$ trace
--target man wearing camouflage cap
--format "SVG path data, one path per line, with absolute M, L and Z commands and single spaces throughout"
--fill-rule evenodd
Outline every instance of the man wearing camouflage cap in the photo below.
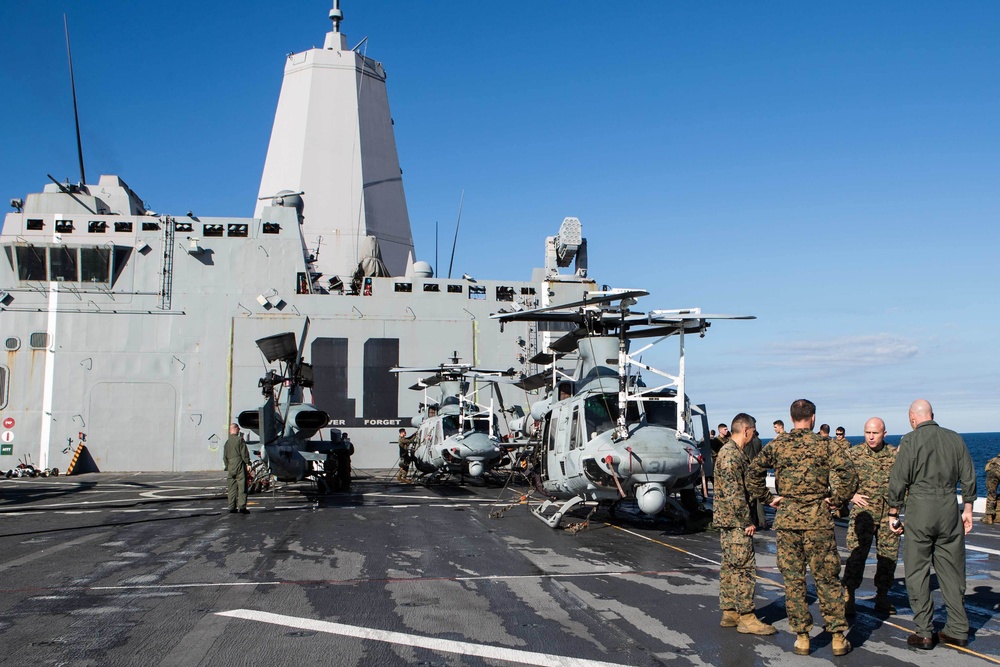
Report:
M 748 484 L 750 495 L 768 504 L 777 504 L 777 512 L 773 527 L 777 532 L 777 561 L 786 585 L 786 607 L 790 629 L 797 634 L 793 651 L 799 655 L 809 655 L 812 620 L 806 597 L 806 567 L 812 571 L 826 628 L 832 635 L 831 648 L 835 656 L 846 655 L 852 647 L 844 635 L 847 629 L 841 583 L 839 578 L 841 562 L 836 543 L 831 510 L 835 511 L 848 497 L 857 481 L 853 465 L 838 445 L 812 432 L 815 422 L 815 404 L 805 399 L 800 399 L 791 404 L 790 414 L 794 429 L 773 439 L 751 463 Z M 768 490 L 765 482 L 767 469 L 775 470 L 777 497 Z

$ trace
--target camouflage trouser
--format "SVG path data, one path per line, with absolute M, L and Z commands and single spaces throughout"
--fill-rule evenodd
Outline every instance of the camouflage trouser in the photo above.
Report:
M 785 580 L 786 596 L 786 611 L 791 631 L 797 633 L 809 632 L 813 623 L 806 597 L 806 566 L 811 569 L 816 586 L 820 609 L 828 632 L 843 632 L 847 630 L 842 589 L 840 582 L 840 559 L 837 549 L 833 527 L 813 530 L 800 530 L 778 529 L 777 534 L 777 565 Z
M 986 507 L 985 511 L 986 515 L 993 515 L 996 513 L 997 499 L 998 483 L 1000 483 L 1000 473 L 988 468 L 986 476 Z
M 857 589 L 862 582 L 866 560 L 874 537 L 876 545 L 876 554 L 877 562 L 874 582 L 877 590 L 887 592 L 893 584 L 899 549 L 899 536 L 891 532 L 888 525 L 888 517 L 880 515 L 855 507 L 850 516 L 847 537 L 847 545 L 851 552 L 846 562 L 843 580 L 844 586 L 851 590 Z
M 721 528 L 720 535 L 722 554 L 719 593 L 720 609 L 724 611 L 733 610 L 741 614 L 751 613 L 754 609 L 755 569 L 755 554 L 752 536 L 746 536 L 743 528 Z

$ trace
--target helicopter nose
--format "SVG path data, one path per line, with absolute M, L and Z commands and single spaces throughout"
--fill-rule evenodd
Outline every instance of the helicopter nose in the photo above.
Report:
M 662 511 L 665 505 L 666 497 L 662 484 L 648 483 L 637 485 L 635 490 L 637 502 L 640 510 L 647 515 L 654 515 Z

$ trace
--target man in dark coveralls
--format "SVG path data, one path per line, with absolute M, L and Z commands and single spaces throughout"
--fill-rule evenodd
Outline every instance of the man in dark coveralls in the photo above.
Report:
M 746 634 L 773 635 L 778 631 L 771 625 L 758 620 L 754 610 L 755 569 L 756 565 L 753 538 L 755 528 L 751 520 L 748 495 L 746 487 L 746 476 L 750 463 L 745 453 L 748 444 L 756 434 L 755 422 L 749 414 L 741 413 L 733 418 L 730 440 L 720 450 L 716 463 L 713 514 L 713 524 L 719 530 L 722 553 L 720 573 L 720 607 L 722 611 L 721 627 L 737 627 L 738 632 Z
M 841 563 L 835 539 L 832 511 L 836 511 L 852 492 L 857 481 L 853 465 L 839 446 L 812 432 L 815 422 L 815 406 L 811 401 L 800 399 L 791 404 L 790 414 L 794 427 L 791 432 L 780 435 L 767 444 L 751 464 L 748 480 L 749 495 L 778 508 L 773 527 L 777 532 L 777 564 L 785 580 L 786 606 L 790 629 L 797 634 L 793 650 L 797 655 L 808 655 L 810 650 L 810 631 L 813 622 L 806 596 L 806 567 L 812 570 L 821 612 L 828 632 L 832 635 L 831 648 L 835 656 L 846 655 L 852 647 L 844 635 L 847 629 L 840 576 Z M 766 472 L 770 467 L 775 470 L 777 497 L 766 488 Z
M 250 463 L 247 447 L 241 435 L 238 424 L 232 423 L 229 429 L 229 436 L 224 446 L 223 459 L 224 467 L 227 473 L 227 488 L 229 513 L 238 513 L 248 514 L 246 492 L 246 481 Z
M 908 415 L 912 431 L 902 437 L 890 476 L 888 497 L 890 525 L 894 533 L 903 534 L 903 524 L 898 519 L 901 506 L 906 503 L 906 536 L 903 549 L 906 585 L 914 617 L 915 633 L 908 637 L 908 645 L 922 649 L 932 649 L 936 640 L 959 646 L 968 645 L 969 621 L 963 604 L 966 586 L 965 535 L 972 529 L 972 504 L 976 497 L 976 476 L 971 456 L 962 438 L 955 432 L 941 427 L 934 421 L 932 407 L 928 401 L 921 399 L 911 403 Z M 947 611 L 946 623 L 940 633 L 933 633 L 933 605 L 930 587 L 930 569 L 932 562 L 938 578 L 939 586 Z M 957 483 L 960 483 L 964 507 L 960 514 L 955 498 Z
M 855 616 L 855 591 L 861 584 L 867 558 L 874 539 L 876 546 L 877 565 L 874 581 L 876 587 L 875 612 L 888 615 L 895 614 L 896 610 L 888 598 L 888 592 L 893 583 L 899 548 L 899 536 L 891 531 L 888 524 L 887 505 L 889 474 L 896 457 L 896 448 L 883 441 L 886 431 L 884 421 L 876 416 L 866 422 L 864 428 L 865 444 L 849 448 L 847 452 L 855 467 L 858 478 L 857 488 L 851 499 L 852 505 L 848 522 L 847 546 L 851 551 L 846 563 L 843 582 L 847 592 L 845 612 L 848 617 Z

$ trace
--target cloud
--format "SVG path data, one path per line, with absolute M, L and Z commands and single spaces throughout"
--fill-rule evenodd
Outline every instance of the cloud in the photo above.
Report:
M 892 365 L 899 364 L 916 356 L 920 350 L 914 341 L 890 334 L 882 333 L 873 335 L 843 337 L 825 340 L 773 343 L 766 346 L 763 353 L 770 358 L 765 362 L 765 366 L 778 367 L 799 367 L 808 366 L 818 370 L 824 367 L 849 368 Z

